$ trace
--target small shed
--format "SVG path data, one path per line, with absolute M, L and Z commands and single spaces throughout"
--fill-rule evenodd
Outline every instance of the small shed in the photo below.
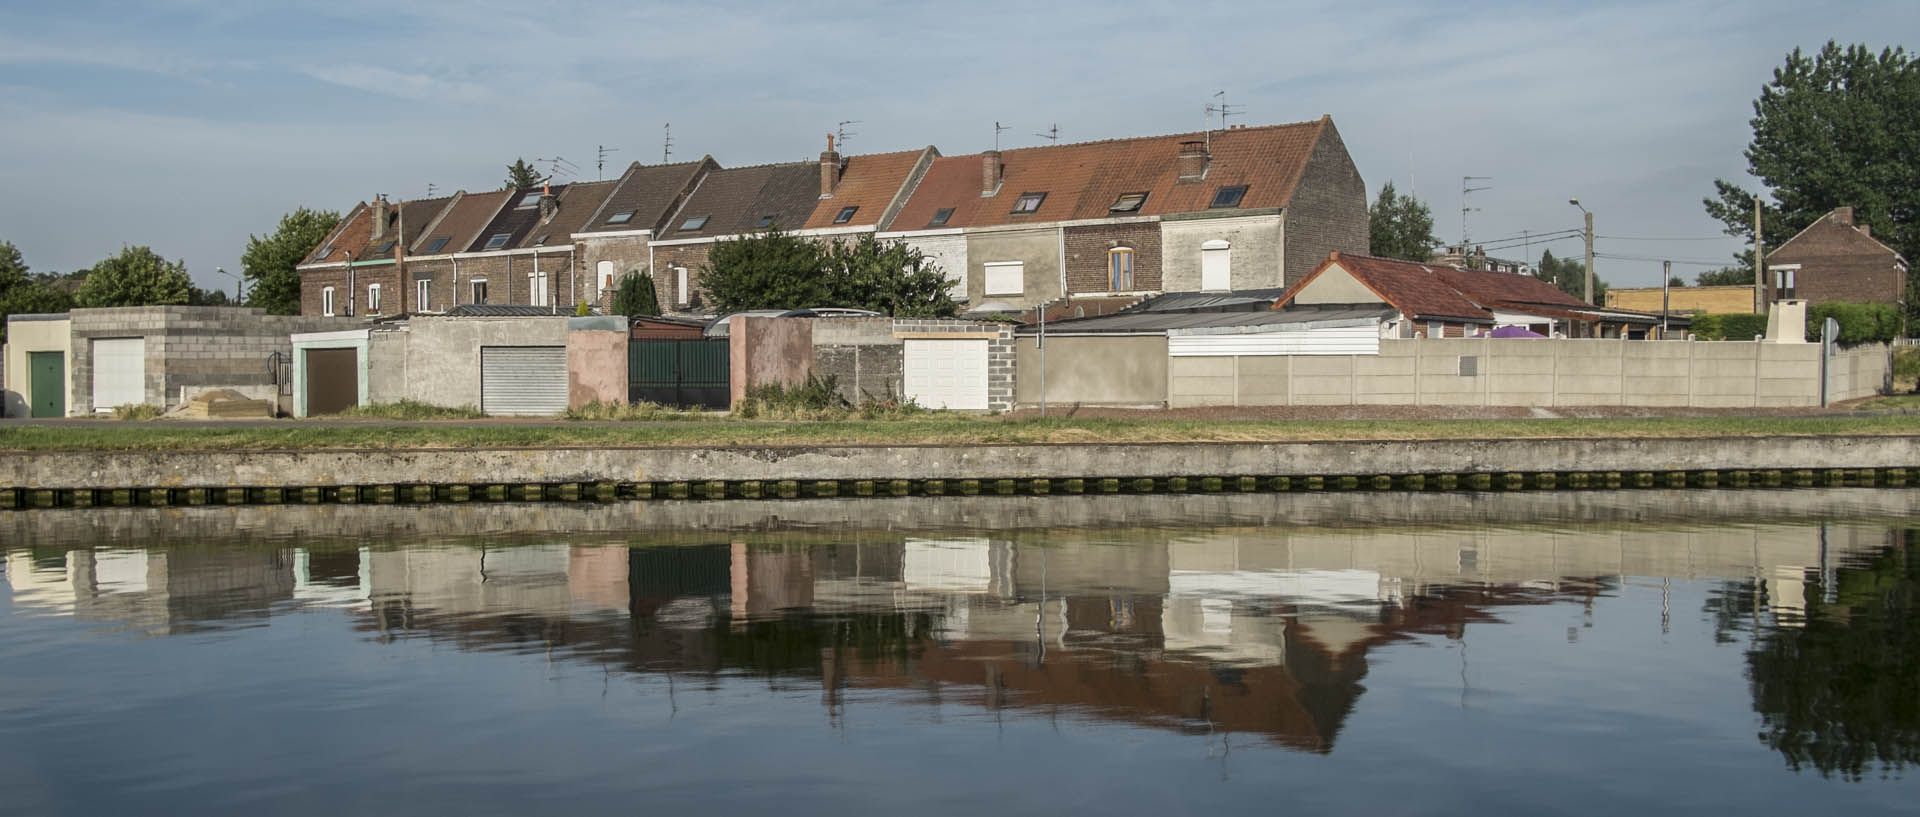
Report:
M 701 340 L 708 321 L 702 319 L 671 316 L 634 316 L 629 318 L 630 339 L 635 341 L 648 340 Z

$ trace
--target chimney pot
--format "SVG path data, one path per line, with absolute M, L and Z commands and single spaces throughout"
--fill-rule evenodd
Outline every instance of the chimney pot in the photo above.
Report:
M 1003 174 L 1004 168 L 1001 162 L 1001 153 L 997 150 L 991 150 L 983 153 L 982 178 L 982 196 L 989 196 L 998 190 L 1003 180 Z
M 1195 182 L 1204 178 L 1209 164 L 1209 158 L 1204 142 L 1196 140 L 1181 141 L 1176 159 L 1176 168 L 1179 182 Z
M 372 210 L 371 217 L 372 223 L 370 240 L 379 241 L 385 237 L 389 217 L 388 204 L 383 194 L 376 194 L 372 204 Z
M 827 150 L 820 154 L 820 198 L 827 198 L 833 196 L 841 177 L 842 165 L 841 158 L 835 149 L 834 144 L 835 138 L 833 134 L 827 134 Z

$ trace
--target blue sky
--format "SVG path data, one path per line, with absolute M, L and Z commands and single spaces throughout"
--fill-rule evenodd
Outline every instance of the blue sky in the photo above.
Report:
M 1578 227 L 1571 196 L 1595 211 L 1603 254 L 1720 262 L 1738 248 L 1700 208 L 1715 176 L 1743 180 L 1752 100 L 1787 51 L 1829 40 L 1899 46 L 1920 32 L 1920 4 L 1910 2 L 1584 3 L 1132 3 L 1094 2 L 927 4 L 826 0 L 803 3 L 410 2 L 165 0 L 133 4 L 72 0 L 0 7 L 0 164 L 15 193 L 0 197 L 0 239 L 15 242 L 36 271 L 80 269 L 133 243 L 185 260 L 202 286 L 233 285 L 213 269 L 237 270 L 248 235 L 270 233 L 282 213 L 302 205 L 343 211 L 378 192 L 397 199 L 497 187 L 511 158 L 566 157 L 593 179 L 596 146 L 616 147 L 606 171 L 661 158 L 662 125 L 671 122 L 677 160 L 711 154 L 728 166 L 812 158 L 839 121 L 849 119 L 853 153 L 935 146 L 952 155 L 990 147 L 995 121 L 1011 124 L 1004 145 L 1034 145 L 1052 124 L 1070 141 L 1196 130 L 1216 90 L 1245 111 L 1236 125 L 1303 121 L 1331 113 L 1372 193 L 1388 180 L 1430 202 L 1443 240 L 1461 237 L 1461 176 L 1492 176 L 1492 189 L 1474 194 L 1469 234 L 1477 242 Z M 1657 285 L 1659 262 L 1603 259 L 1598 272 L 1615 285 Z M 1548 244 L 1558 254 L 1579 255 L 1577 239 Z

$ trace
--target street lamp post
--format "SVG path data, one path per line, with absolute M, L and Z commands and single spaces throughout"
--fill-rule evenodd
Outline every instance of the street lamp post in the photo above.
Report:
M 216 273 L 229 276 L 236 279 L 236 283 L 235 306 L 241 305 L 243 298 L 244 276 L 229 272 L 222 267 L 216 267 Z
M 1570 199 L 1569 203 L 1582 211 L 1584 215 L 1585 227 L 1584 233 L 1585 243 L 1585 271 L 1584 300 L 1590 305 L 1594 304 L 1594 240 L 1593 213 L 1582 206 L 1578 199 Z

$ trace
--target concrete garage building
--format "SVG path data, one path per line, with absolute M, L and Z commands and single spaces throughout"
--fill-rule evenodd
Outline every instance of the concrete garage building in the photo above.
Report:
M 70 319 L 67 313 L 17 314 L 7 318 L 7 340 L 4 359 L 4 417 L 66 417 L 71 385 Z

